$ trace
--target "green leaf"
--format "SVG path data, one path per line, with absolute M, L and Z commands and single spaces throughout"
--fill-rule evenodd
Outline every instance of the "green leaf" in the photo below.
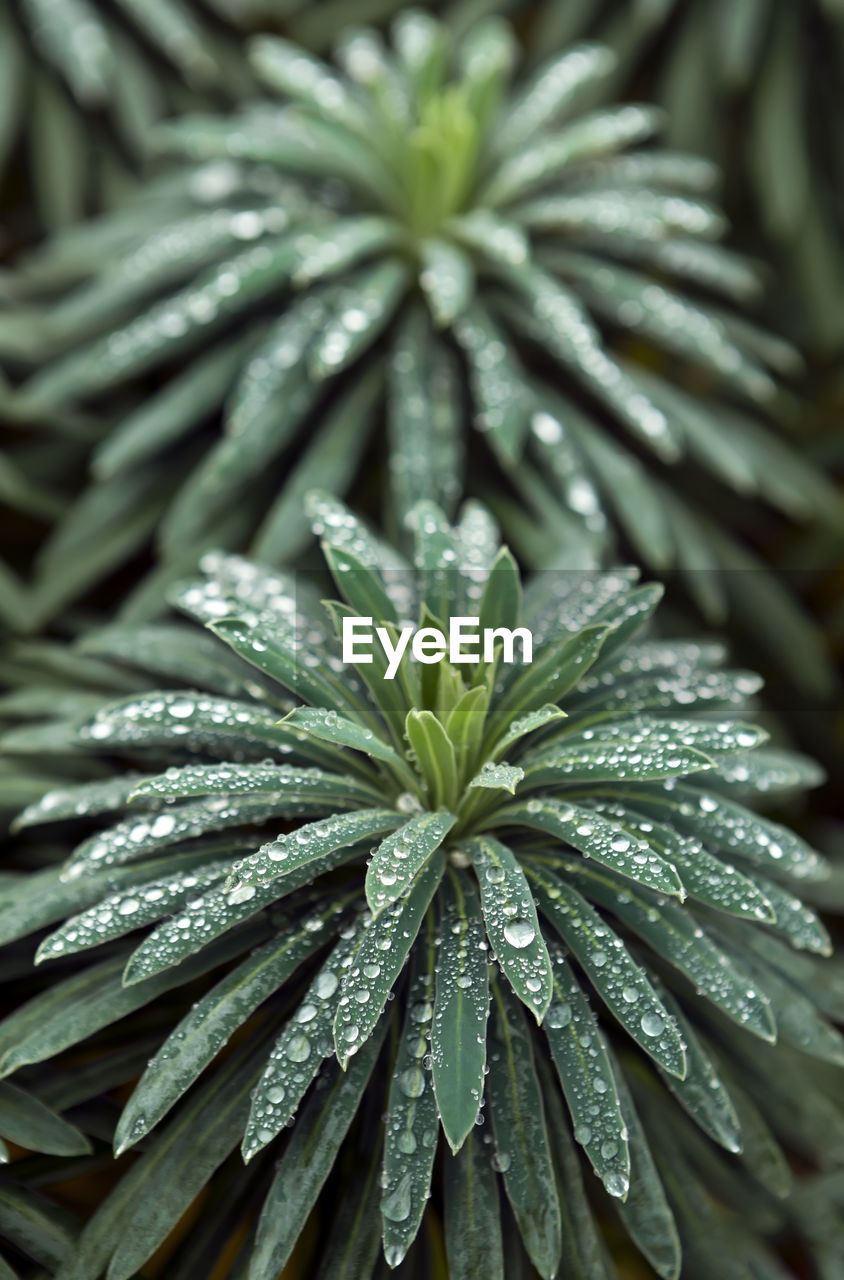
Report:
M 337 1006 L 340 981 L 345 968 L 349 965 L 362 930 L 362 923 L 359 918 L 350 929 L 344 930 L 331 952 L 310 983 L 301 1002 L 276 1039 L 254 1092 L 241 1147 L 244 1160 L 248 1161 L 279 1134 L 295 1113 L 324 1059 L 330 1056 L 333 1050 L 332 1029 Z
M 662 1280 L 679 1280 L 682 1262 L 681 1245 L 673 1215 L 650 1149 L 646 1133 L 636 1111 L 622 1072 L 615 1072 L 615 1079 L 624 1123 L 629 1136 L 631 1159 L 630 1189 L 625 1201 L 616 1201 L 616 1209 L 635 1244 Z
M 406 263 L 398 259 L 387 259 L 363 270 L 344 284 L 335 309 L 317 339 L 308 359 L 309 370 L 315 380 L 323 380 L 335 375 L 358 360 L 390 322 L 407 289 L 410 279 L 410 271 Z
M 534 1066 L 531 1042 L 521 1009 L 498 984 L 493 984 L 495 1014 L 490 1049 L 490 1068 L 488 1090 L 496 1147 L 496 1160 L 527 1251 L 535 1267 L 546 1280 L 556 1275 L 562 1249 L 560 1209 L 540 1089 Z
M 699 841 L 679 834 L 673 828 L 648 819 L 641 819 L 630 813 L 624 803 L 614 804 L 603 801 L 595 807 L 603 814 L 620 824 L 637 839 L 644 839 L 677 869 L 690 897 L 736 916 L 768 924 L 774 924 L 774 913 L 769 899 L 760 890 L 757 882 L 707 851 Z
M 318 739 L 338 744 L 362 752 L 372 758 L 387 763 L 402 778 L 413 777 L 402 757 L 373 731 L 363 726 L 359 722 L 340 716 L 337 712 L 319 707 L 311 708 L 297 707 L 285 717 L 284 723 Z
M 16 832 L 35 825 L 77 817 L 87 817 L 125 807 L 139 780 L 139 774 L 127 773 L 111 778 L 49 790 L 38 800 L 22 811 L 12 823 L 12 830 Z
M 478 1276 L 490 1280 L 505 1280 L 500 1211 L 496 1179 L 483 1143 L 477 1133 L 470 1132 L 460 1150 L 445 1156 L 444 1184 L 445 1239 L 450 1277 L 454 1280 L 477 1280 Z
M 448 327 L 466 308 L 472 298 L 475 282 L 475 275 L 472 260 L 460 247 L 444 239 L 430 238 L 422 243 L 422 268 L 419 281 L 427 298 L 435 324 L 440 328 Z
M 324 539 L 323 551 L 327 563 L 336 584 L 348 603 L 363 617 L 368 616 L 375 622 L 390 622 L 396 625 L 399 620 L 395 606 L 374 566 L 366 563 L 347 546 L 336 546 Z
M 241 796 L 229 801 L 224 795 L 211 802 L 204 800 L 171 806 L 164 812 L 139 814 L 88 838 L 74 850 L 64 872 L 66 878 L 72 879 L 95 873 L 104 867 L 118 866 L 150 854 L 159 853 L 190 838 L 249 824 L 260 824 L 274 818 L 281 819 L 324 811 L 325 802 L 287 798 L 282 790 L 276 800 L 263 795 Z
M 257 926 L 244 933 L 234 934 L 181 964 L 178 968 L 132 987 L 122 986 L 121 974 L 126 955 L 120 954 L 49 987 L 8 1016 L 0 1027 L 0 1073 L 6 1077 L 23 1065 L 45 1061 L 158 998 L 167 991 L 191 981 L 233 958 L 247 946 L 261 940 L 265 934 L 264 926 Z
M 478 879 L 485 927 L 498 962 L 516 994 L 541 1024 L 552 998 L 552 980 L 550 960 L 541 932 L 531 891 L 523 869 L 509 848 L 491 837 L 482 837 L 465 843 Z
M 588 626 L 535 654 L 533 663 L 518 673 L 490 717 L 489 733 L 497 735 L 505 728 L 541 703 L 556 703 L 579 682 L 598 657 L 609 630 L 602 626 Z
M 315 768 L 267 764 L 242 764 L 226 762 L 220 764 L 173 766 L 161 774 L 145 777 L 134 783 L 130 799 L 153 797 L 179 799 L 202 796 L 252 796 L 269 793 L 285 796 L 295 802 L 299 800 L 343 807 L 353 803 L 371 803 L 379 797 L 375 788 L 353 777 L 328 772 Z
M 103 440 L 93 453 L 92 468 L 96 477 L 107 478 L 136 466 L 173 445 L 218 407 L 243 362 L 246 343 L 241 340 L 213 348 L 206 356 L 199 357 L 160 390 L 122 420 Z
M 490 700 L 490 690 L 482 685 L 468 690 L 460 697 L 448 716 L 445 723 L 446 733 L 454 748 L 458 774 L 461 779 L 474 767 L 481 749 L 486 711 Z
M 153 1129 L 260 1004 L 277 990 L 296 969 L 329 938 L 345 905 L 341 902 L 298 921 L 279 922 L 280 934 L 254 952 L 202 997 L 172 1031 L 148 1065 L 123 1111 L 115 1131 L 114 1144 L 117 1156 L 136 1143 Z
M 379 1237 L 371 1228 L 378 1214 L 381 1191 L 378 1178 L 380 1165 L 377 1153 L 374 1157 L 368 1153 L 365 1176 L 355 1178 L 356 1185 L 340 1207 L 332 1223 L 329 1241 L 323 1253 L 316 1280 L 370 1280 L 378 1261 L 381 1250 Z
M 413 306 L 411 300 L 397 323 L 388 374 L 387 416 L 391 497 L 396 509 L 397 523 L 401 526 L 418 501 L 437 501 L 449 515 L 460 495 L 463 464 L 463 435 L 460 423 L 462 404 L 460 376 L 454 352 L 433 334 L 429 320 L 421 306 Z
M 485 939 L 480 907 L 474 887 L 466 877 L 451 870 L 442 885 L 441 947 L 438 966 L 431 1043 L 433 1081 L 438 1110 L 444 1131 L 452 1151 L 458 1151 L 472 1130 L 483 1096 L 489 990 Z
M 483 766 L 480 772 L 467 783 L 468 789 L 481 789 L 502 790 L 514 795 L 518 785 L 525 778 L 525 773 L 522 767 L 488 761 Z
M 196 318 L 211 307 L 213 330 L 284 286 L 298 260 L 292 241 L 281 237 L 273 243 L 253 246 L 210 268 L 188 286 L 98 341 L 44 368 L 24 389 L 21 397 L 29 410 L 48 411 L 67 398 L 74 400 L 106 391 L 191 347 L 210 330 L 208 322 Z M 232 278 L 237 282 L 234 290 L 227 287 Z M 174 328 L 179 328 L 179 336 L 174 337 Z
M 570 962 L 557 942 L 549 942 L 553 989 L 552 1002 L 542 1024 L 573 1123 L 574 1138 L 584 1149 L 595 1171 L 611 1196 L 622 1199 L 628 1194 L 630 1183 L 630 1156 L 626 1126 L 621 1112 L 609 1050 L 589 1003 L 579 985 Z
M 676 1024 L 684 1044 L 687 1062 L 686 1077 L 681 1081 L 663 1072 L 667 1086 L 692 1118 L 713 1140 L 732 1153 L 740 1152 L 742 1146 L 740 1123 L 730 1096 L 719 1076 L 717 1069 L 679 1004 L 664 987 L 660 987 L 660 997 Z
M 521 614 L 521 582 L 518 567 L 514 558 L 507 548 L 502 548 L 498 553 L 490 569 L 480 606 L 479 621 L 480 629 L 504 627 L 511 628 L 518 627 Z
M 103 944 L 159 920 L 177 910 L 187 901 L 224 878 L 229 868 L 228 860 L 213 862 L 208 865 L 198 864 L 195 854 L 192 862 L 184 870 L 174 867 L 169 859 L 169 874 L 144 882 L 141 887 L 133 886 L 100 898 L 94 906 L 78 915 L 71 916 L 55 931 L 42 941 L 36 953 L 35 962 L 39 963 Z
M 333 1029 L 335 1047 L 339 1063 L 345 1068 L 351 1056 L 358 1052 L 374 1029 L 416 937 L 424 917 L 444 873 L 445 860 L 441 851 L 436 850 L 428 859 L 404 896 L 383 909 L 364 929 L 349 967 L 343 975 Z
M 617 797 L 629 800 L 631 807 L 659 821 L 670 821 L 671 825 L 699 839 L 707 846 L 722 850 L 732 858 L 740 858 L 763 870 L 775 870 L 801 878 L 817 877 L 823 866 L 822 859 L 800 837 L 783 826 L 762 817 L 723 796 L 683 784 L 673 784 L 670 790 L 642 789 Z
M 268 750 L 296 749 L 299 744 L 290 731 L 279 728 L 272 713 L 258 705 L 202 694 L 189 690 L 148 693 L 106 706 L 86 725 L 79 730 L 80 740 L 101 750 L 120 746 L 172 748 L 175 735 L 182 749 L 218 754 L 230 754 L 234 739 L 266 755 Z
M 584 86 L 606 77 L 615 66 L 616 59 L 611 50 L 599 45 L 581 45 L 569 50 L 546 63 L 528 81 L 508 107 L 495 133 L 493 141 L 497 155 L 514 154 L 547 127 L 556 124 L 568 114 Z
M 622 923 L 645 941 L 654 951 L 687 976 L 700 994 L 711 1001 L 736 1023 L 761 1039 L 773 1042 L 776 1037 L 776 1026 L 767 998 L 757 990 L 748 973 L 725 954 L 702 928 L 690 910 L 660 899 L 646 890 L 634 887 L 612 874 L 581 863 L 574 865 L 564 863 L 565 870 L 589 897 L 612 912 Z
M 71 1156 L 89 1153 L 91 1149 L 89 1142 L 80 1131 L 42 1103 L 38 1098 L 11 1084 L 4 1082 L 0 1084 L 0 1133 L 5 1138 L 29 1150 L 60 1156 Z
M 683 886 L 673 866 L 661 858 L 646 841 L 630 837 L 620 826 L 588 808 L 552 799 L 539 798 L 510 805 L 496 813 L 496 825 L 519 825 L 548 834 L 595 860 L 612 868 L 620 874 L 662 893 L 683 897 Z
M 177 1115 L 126 1176 L 132 1190 L 131 1207 L 123 1213 L 115 1249 L 106 1274 L 109 1280 L 129 1280 L 165 1239 L 197 1195 L 235 1146 L 242 1131 L 258 1069 L 261 1046 L 246 1057 L 242 1051 L 232 1056 L 214 1076 Z
M 4 1174 L 0 1176 L 0 1230 L 5 1238 L 11 1241 L 26 1254 L 54 1273 L 72 1253 L 79 1228 L 76 1219 L 53 1201 Z
M 403 896 L 431 856 L 442 844 L 456 820 L 450 813 L 421 813 L 388 836 L 374 851 L 366 871 L 366 894 L 368 903 L 374 916 Z
M 299 827 L 296 831 L 281 835 L 235 865 L 226 887 L 228 892 L 242 892 L 253 886 L 257 888 L 277 879 L 282 875 L 312 863 L 323 856 L 395 828 L 399 822 L 399 814 L 382 808 L 339 814 Z
M 478 424 L 502 462 L 510 466 L 520 455 L 528 429 L 532 403 L 522 370 L 509 343 L 485 310 L 475 301 L 455 322 L 454 335 L 466 358 L 469 368 L 470 389 L 478 410 Z
M 598 1226 L 586 1196 L 577 1151 L 573 1143 L 569 1124 L 564 1114 L 560 1096 L 547 1061 L 537 1058 L 551 1149 L 557 1175 L 562 1234 L 561 1272 L 571 1280 L 611 1280 Z
M 416 763 L 429 792 L 432 806 L 436 808 L 452 808 L 457 801 L 457 767 L 454 747 L 441 723 L 432 712 L 413 709 L 406 714 L 405 729 L 410 746 L 415 755 Z
M 210 629 L 243 658 L 299 697 L 342 713 L 357 717 L 362 709 L 362 719 L 374 724 L 361 697 L 361 685 L 353 678 L 344 683 L 333 668 L 337 656 L 318 645 L 303 645 L 297 630 L 306 625 L 305 619 L 300 619 L 299 628 L 272 620 L 260 621 L 228 617 L 210 624 Z M 280 720 L 276 725 L 280 740 L 294 744 L 297 740 Z
M 495 744 L 494 758 L 499 758 L 512 745 L 518 742 L 523 738 L 555 721 L 564 719 L 566 715 L 559 707 L 548 704 L 535 710 L 512 722 L 506 732 Z
M 686 1058 L 682 1041 L 667 1010 L 657 995 L 644 969 L 636 963 L 622 940 L 580 894 L 549 870 L 538 871 L 531 868 L 529 874 L 538 887 L 542 911 L 554 925 L 602 999 L 634 1041 L 670 1074 L 682 1080 L 686 1074 Z
M 437 1146 L 438 1118 L 429 1065 L 425 1066 L 429 1047 L 426 1032 L 432 1019 L 436 954 L 432 917 L 429 913 L 424 942 L 421 938 L 413 952 L 411 976 L 407 991 L 405 1019 L 391 1076 L 385 1128 L 381 1206 L 384 1257 L 391 1268 L 403 1260 L 418 1232 L 430 1193 L 431 1178 Z
M 333 1066 L 321 1077 L 297 1122 L 265 1201 L 258 1224 L 256 1241 L 250 1264 L 249 1280 L 275 1280 L 288 1259 L 306 1219 L 331 1169 L 339 1149 L 358 1108 L 382 1044 L 387 1025 L 385 1021 L 356 1057 L 345 1073 Z
M 130 956 L 122 979 L 127 986 L 143 981 L 182 961 L 185 957 L 202 950 L 209 942 L 305 885 L 309 884 L 325 873 L 349 861 L 363 856 L 363 849 L 353 846 L 334 850 L 292 871 L 287 871 L 257 889 L 253 886 L 228 890 L 217 884 L 197 898 L 189 900 L 177 916 L 164 921 L 152 931 Z

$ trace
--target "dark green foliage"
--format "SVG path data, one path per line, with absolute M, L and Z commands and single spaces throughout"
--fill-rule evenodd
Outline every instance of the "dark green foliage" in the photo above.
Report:
M 770 504 L 791 518 L 841 523 L 841 503 L 832 485 L 769 426 L 779 403 L 777 378 L 800 364 L 790 346 L 754 328 L 739 312 L 757 289 L 754 268 L 717 244 L 724 220 L 710 199 L 715 172 L 705 161 L 650 145 L 663 116 L 644 105 L 588 109 L 583 100 L 612 72 L 614 55 L 598 45 L 575 46 L 524 78 L 511 29 L 497 21 L 474 24 L 460 43 L 422 12 L 398 18 L 389 50 L 373 32 L 348 33 L 339 41 L 336 70 L 280 39 L 263 38 L 251 47 L 256 74 L 282 101 L 253 104 L 236 115 L 188 115 L 158 131 L 158 148 L 178 161 L 135 202 L 99 223 L 52 240 L 14 282 L 20 300 L 0 320 L 15 375 L 38 366 L 7 403 L 19 421 L 96 435 L 91 482 L 58 523 L 41 554 L 32 609 L 43 620 L 157 539 L 159 568 L 127 607 L 134 621 L 161 607 L 162 589 L 209 545 L 248 548 L 262 562 L 289 563 L 309 542 L 301 495 L 318 482 L 340 495 L 352 488 L 370 440 L 389 456 L 379 485 L 385 520 L 397 529 L 417 499 L 436 499 L 450 511 L 467 481 L 464 451 L 524 557 L 533 564 L 595 566 L 622 542 L 653 569 L 681 568 L 694 600 L 711 617 L 742 606 L 745 569 L 792 634 L 822 662 L 821 647 L 787 597 L 729 530 L 727 492 Z
M 844 1119 L 835 1096 L 844 1043 L 827 1018 L 840 1006 L 823 924 L 794 894 L 821 883 L 824 861 L 796 835 L 747 807 L 813 774 L 802 761 L 762 748 L 765 733 L 739 717 L 759 684 L 749 673 L 724 670 L 717 645 L 649 640 L 643 633 L 659 597 L 627 571 L 541 575 L 522 592 L 485 511 L 469 506 L 453 528 L 430 503 L 413 509 L 414 570 L 333 500 L 314 494 L 308 503 L 337 587 L 353 614 L 365 604 L 385 623 L 468 613 L 534 631 L 534 664 L 402 665 L 391 683 L 365 665 L 343 669 L 334 630 L 344 605 L 321 606 L 313 584 L 223 554 L 206 559 L 205 577 L 178 588 L 174 603 L 217 635 L 207 680 L 185 681 L 182 658 L 203 634 L 169 624 L 170 666 L 153 629 L 94 635 L 100 683 L 130 681 L 137 690 L 7 737 L 20 760 L 52 738 L 88 781 L 66 785 L 24 811 L 19 828 L 86 820 L 89 832 L 63 867 L 26 868 L 0 892 L 6 939 L 50 928 L 36 958 L 60 966 L 57 976 L 0 1025 L 0 1071 L 37 1082 L 83 1049 L 91 1082 L 119 1044 L 131 1055 L 143 1024 L 157 1043 L 116 1127 L 115 1148 L 143 1151 L 73 1246 L 61 1280 L 130 1280 L 208 1180 L 238 1179 L 236 1145 L 255 1166 L 249 1248 L 248 1276 L 277 1277 L 314 1206 L 325 1228 L 308 1265 L 331 1275 L 340 1246 L 349 1275 L 375 1275 L 372 1236 L 353 1226 L 379 1203 L 387 1263 L 424 1268 L 424 1235 L 415 1241 L 432 1188 L 454 1276 L 504 1275 L 498 1194 L 538 1274 L 616 1275 L 600 1241 L 614 1203 L 634 1244 L 663 1277 L 689 1276 L 779 1274 L 763 1240 L 790 1217 L 783 1142 L 826 1160 L 844 1143 Z M 343 1239 L 331 1231 L 334 1167 L 347 1151 L 367 1151 L 367 1172 L 339 1192 Z M 30 1100 L 41 1142 L 81 1151 L 81 1138 Z M 828 1251 L 828 1221 L 818 1212 L 806 1229 Z M 205 1217 L 189 1253 L 216 1229 Z M 152 693 L 143 686 L 149 665 L 163 683 Z M 723 1203 L 746 1208 L 740 1219 L 724 1217 Z

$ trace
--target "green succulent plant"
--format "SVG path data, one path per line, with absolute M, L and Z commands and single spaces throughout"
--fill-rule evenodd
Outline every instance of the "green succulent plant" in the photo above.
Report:
M 68 1064 L 76 1098 L 142 1072 L 116 1126 L 115 1149 L 142 1153 L 64 1254 L 59 1280 L 128 1280 L 146 1263 L 208 1181 L 218 1208 L 167 1266 L 173 1280 L 209 1274 L 225 1239 L 245 1227 L 249 1237 L 230 1275 L 277 1278 L 316 1205 L 322 1238 L 299 1246 L 310 1276 L 370 1277 L 396 1265 L 404 1276 L 494 1277 L 562 1274 L 610 1280 L 628 1248 L 608 1223 L 613 1211 L 658 1276 L 727 1276 L 785 1276 L 764 1235 L 793 1224 L 784 1143 L 822 1165 L 844 1141 L 839 1089 L 844 1042 L 826 1018 L 838 1005 L 828 936 L 817 914 L 794 895 L 822 894 L 823 861 L 802 839 L 752 806 L 819 781 L 812 763 L 764 744 L 766 733 L 736 716 L 760 686 L 752 674 L 724 669 L 718 644 L 641 638 L 661 594 L 628 570 L 539 574 L 525 588 L 486 511 L 470 503 L 454 528 L 432 503 L 412 509 L 413 566 L 331 498 L 314 493 L 308 506 L 340 599 L 323 603 L 311 575 L 286 575 L 220 552 L 174 594 L 175 605 L 209 630 L 171 622 L 95 633 L 65 666 L 88 663 L 88 679 L 134 689 L 114 702 L 92 692 L 54 705 L 52 720 L 7 734 L 8 752 L 97 761 L 91 780 L 53 790 L 22 813 L 17 827 L 90 823 L 72 855 L 0 886 L 0 930 L 7 941 L 51 928 L 38 947 L 43 986 L 0 1026 L 0 1070 L 38 1093 L 38 1065 Z M 477 617 L 482 628 L 529 628 L 533 661 L 508 664 L 501 644 L 486 661 L 421 663 L 404 656 L 390 681 L 381 658 L 344 667 L 339 640 L 344 617 L 370 618 L 392 642 L 400 625 L 445 625 L 456 616 Z M 810 1230 L 829 1252 L 836 1180 L 823 1175 Z M 419 1232 L 433 1191 L 429 1222 L 444 1221 L 447 1273 L 432 1229 Z M 28 689 L 29 713 L 48 709 L 51 692 Z
M 126 187 L 130 172 L 126 162 L 142 156 L 150 127 L 162 118 L 190 106 L 230 100 L 233 90 L 244 92 L 250 82 L 232 41 L 221 40 L 222 21 L 233 21 L 245 7 L 236 0 L 196 5 L 180 0 L 110 0 L 99 5 L 88 0 L 4 0 L 0 8 L 0 178 L 22 141 L 25 147 L 28 175 L 35 199 L 36 223 L 51 229 L 72 222 L 93 206 L 102 207 Z
M 286 102 L 255 105 L 236 115 L 182 117 L 159 133 L 160 147 L 178 160 L 133 207 L 53 241 L 17 278 L 18 299 L 0 319 L 10 369 L 18 378 L 33 358 L 39 369 L 6 402 L 7 414 L 94 439 L 91 483 L 55 530 L 43 551 L 34 591 L 41 619 L 144 548 L 156 530 L 160 571 L 141 591 L 148 617 L 162 586 L 211 544 L 244 549 L 266 563 L 291 562 L 309 537 L 300 497 L 316 481 L 340 493 L 350 490 L 373 442 L 388 455 L 388 477 L 375 477 L 396 534 L 416 500 L 435 499 L 450 513 L 466 485 L 492 494 L 511 541 L 535 565 L 595 565 L 619 539 L 652 568 L 681 567 L 700 606 L 723 615 L 728 595 L 745 599 L 726 571 L 762 568 L 722 524 L 727 492 L 764 500 L 797 519 L 840 519 L 840 501 L 832 485 L 763 421 L 778 392 L 772 372 L 793 368 L 792 348 L 753 327 L 740 312 L 756 285 L 751 267 L 718 244 L 724 219 L 706 197 L 715 178 L 710 163 L 647 146 L 661 121 L 658 110 L 631 105 L 582 113 L 578 97 L 611 69 L 613 58 L 602 46 L 574 47 L 511 88 L 516 46 L 508 27 L 496 21 L 475 25 L 452 50 L 448 30 L 419 12 L 397 18 L 392 51 L 371 31 L 343 36 L 336 71 L 285 41 L 264 37 L 252 48 L 255 70 Z M 21 303 L 29 287 L 44 303 L 30 312 Z

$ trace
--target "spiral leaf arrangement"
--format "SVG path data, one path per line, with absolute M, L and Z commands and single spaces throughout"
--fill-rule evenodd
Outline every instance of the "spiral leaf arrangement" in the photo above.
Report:
M 2 886 L 0 925 L 11 938 L 50 927 L 36 958 L 62 967 L 58 977 L 0 1025 L 0 1071 L 25 1073 L 88 1042 L 77 1092 L 103 1087 L 123 1042 L 129 1060 L 143 1024 L 156 1043 L 115 1130 L 117 1152 L 140 1145 L 143 1153 L 86 1226 L 59 1274 L 65 1280 L 128 1280 L 145 1264 L 207 1182 L 222 1188 L 227 1232 L 263 1199 L 242 1263 L 250 1280 L 278 1277 L 317 1201 L 329 1214 L 331 1167 L 355 1156 L 358 1185 L 312 1257 L 312 1275 L 376 1275 L 379 1215 L 386 1264 L 430 1276 L 429 1240 L 419 1232 L 433 1190 L 453 1278 L 526 1275 L 616 1276 L 600 1237 L 611 1205 L 657 1275 L 776 1274 L 760 1235 L 718 1208 L 725 1199 L 777 1217 L 791 1177 L 777 1140 L 800 1130 L 801 1150 L 821 1149 L 843 1117 L 823 1072 L 844 1059 L 844 1041 L 825 1016 L 836 1004 L 826 973 L 829 939 L 816 913 L 795 894 L 818 892 L 824 861 L 794 833 L 755 812 L 760 800 L 818 782 L 817 770 L 801 757 L 765 746 L 765 732 L 737 716 L 760 687 L 752 673 L 725 669 L 719 645 L 646 637 L 661 592 L 628 570 L 548 573 L 523 586 L 487 512 L 469 504 L 456 527 L 430 502 L 412 508 L 412 566 L 332 498 L 312 493 L 308 506 L 340 599 L 323 603 L 308 575 L 283 575 L 229 554 L 208 555 L 203 577 L 178 587 L 173 603 L 204 627 L 111 628 L 87 643 L 101 670 L 123 671 L 135 690 L 87 714 L 8 735 L 11 751 L 59 750 L 123 763 L 119 771 L 50 792 L 20 815 L 19 828 L 116 815 L 82 840 L 68 862 Z M 422 665 L 405 656 L 391 681 L 380 658 L 344 667 L 338 639 L 346 616 L 366 617 L 385 630 L 475 615 L 483 628 L 530 628 L 533 662 L 506 664 L 499 644 L 490 660 Z M 209 1226 L 167 1272 L 182 1277 L 220 1247 Z M 498 1193 L 503 1191 L 519 1231 L 504 1246 Z M 144 668 L 166 678 L 161 688 L 141 692 Z
M 309 537 L 300 497 L 317 482 L 342 495 L 351 486 L 386 407 L 388 516 L 398 531 L 417 500 L 436 500 L 451 514 L 464 484 L 465 450 L 478 433 L 490 475 L 503 468 L 508 485 L 494 484 L 499 512 L 522 554 L 535 563 L 597 564 L 619 538 L 652 568 L 682 567 L 700 607 L 723 615 L 733 570 L 756 566 L 749 553 L 713 522 L 698 482 L 703 476 L 799 518 L 840 519 L 840 501 L 832 485 L 762 421 L 778 398 L 776 375 L 794 368 L 795 352 L 735 312 L 756 289 L 753 268 L 717 243 L 724 221 L 707 196 L 715 176 L 709 163 L 648 145 L 662 120 L 655 108 L 631 105 L 583 111 L 582 96 L 611 71 L 614 57 L 603 46 L 579 45 L 514 83 L 515 43 L 502 22 L 477 23 L 453 49 L 448 29 L 421 12 L 397 18 L 391 49 L 370 31 L 344 36 L 332 67 L 282 39 L 263 37 L 252 46 L 255 71 L 285 102 L 252 105 L 236 115 L 182 117 L 159 131 L 159 146 L 179 163 L 133 206 L 49 246 L 17 280 L 21 296 L 32 290 L 33 310 L 10 310 L 1 328 L 16 371 L 35 355 L 41 368 L 7 399 L 11 415 L 64 427 L 97 404 L 123 406 L 93 452 L 94 481 L 61 522 L 43 552 L 36 593 L 42 618 L 138 551 L 156 528 L 163 564 L 142 599 L 148 617 L 162 586 L 211 544 L 243 549 L 270 563 L 290 562 Z M 692 369 L 701 389 L 692 396 L 674 376 Z M 206 430 L 221 410 L 222 435 Z

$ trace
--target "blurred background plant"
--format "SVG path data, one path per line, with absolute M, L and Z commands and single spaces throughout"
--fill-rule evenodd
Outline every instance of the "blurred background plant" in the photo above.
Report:
M 818 889 L 818 906 L 842 910 L 842 827 L 836 823 L 844 732 L 839 675 L 844 637 L 841 534 L 844 160 L 838 105 L 844 60 L 844 7 L 839 0 L 463 0 L 422 5 L 446 25 L 440 36 L 423 16 L 395 27 L 396 0 L 0 0 L 0 412 L 2 416 L 0 614 L 10 638 L 0 657 L 1 716 L 13 729 L 0 770 L 0 804 L 9 816 L 50 789 L 106 776 L 64 739 L 62 725 L 173 674 L 165 596 L 210 546 L 247 551 L 266 562 L 314 568 L 314 548 L 301 500 L 314 482 L 345 493 L 408 551 L 403 518 L 418 497 L 435 497 L 452 515 L 466 490 L 490 503 L 525 567 L 634 561 L 666 580 L 663 635 L 711 627 L 768 682 L 763 721 L 779 744 L 796 743 L 826 764 L 832 779 L 806 802 L 780 796 L 776 811 L 833 856 L 833 876 Z M 23 1093 L 0 1093 L 16 1175 L 0 1185 L 0 1230 L 34 1247 L 31 1274 L 88 1280 L 59 1262 L 113 1180 L 109 1145 L 119 1107 L 153 1049 L 170 996 L 153 1016 L 133 1014 L 131 1037 L 77 1056 L 70 1080 L 35 1067 Z M 829 1139 L 824 1159 L 789 1141 L 799 1187 L 783 1209 L 715 1178 L 779 1252 L 740 1263 L 740 1278 L 841 1280 L 841 1119 L 820 1100 L 836 1084 L 815 1074 L 813 1132 Z M 193 1253 L 190 1213 L 142 1273 L 206 1277 L 242 1276 L 234 1265 L 255 1183 L 221 1177 L 196 1213 L 220 1216 L 219 1233 Z M 231 290 L 231 267 L 306 232 L 313 239 L 280 267 L 277 292 Z M 67 833 L 26 843 L 0 887 L 67 857 Z M 18 943 L 1 953 L 14 1004 L 46 986 L 30 969 L 31 945 Z M 442 1242 L 434 1229 L 410 1275 L 446 1275 Z M 621 1276 L 651 1273 L 601 1217 Z M 201 683 L 216 666 L 197 638 L 181 679 Z M 146 645 L 143 673 L 102 638 Z M 13 1145 L 25 1129 L 31 1155 Z

